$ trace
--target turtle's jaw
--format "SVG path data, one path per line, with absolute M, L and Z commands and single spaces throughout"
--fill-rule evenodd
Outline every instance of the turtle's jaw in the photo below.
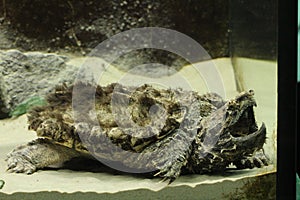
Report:
M 266 128 L 264 123 L 262 123 L 261 127 L 255 131 L 248 134 L 248 135 L 238 137 L 234 137 L 233 136 L 232 141 L 235 145 L 238 152 L 242 152 L 243 154 L 247 154 L 255 151 L 262 148 L 265 142 L 266 138 Z

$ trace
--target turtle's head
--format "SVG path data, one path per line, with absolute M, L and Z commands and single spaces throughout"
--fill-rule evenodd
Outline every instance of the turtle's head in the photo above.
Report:
M 254 93 L 251 89 L 250 91 L 241 93 L 233 99 L 229 101 L 223 106 L 217 110 L 211 115 L 203 121 L 202 120 L 202 125 L 204 130 L 200 136 L 202 139 L 204 145 L 218 154 L 225 155 L 234 158 L 246 155 L 251 154 L 257 150 L 262 148 L 266 138 L 266 129 L 264 124 L 258 129 L 255 119 L 253 108 L 256 104 L 254 97 Z
M 232 141 L 238 152 L 242 151 L 245 154 L 251 153 L 258 149 L 261 149 L 266 139 L 266 128 L 264 124 L 258 129 L 255 119 L 253 108 L 255 106 L 257 106 L 256 102 L 254 99 L 254 90 L 249 90 L 248 92 L 244 92 L 240 94 L 234 99 L 226 103 L 227 109 L 225 116 L 225 125 L 224 134 L 230 134 Z
M 230 133 L 233 137 L 236 137 L 248 135 L 253 132 L 257 130 L 257 127 L 253 110 L 253 106 L 257 106 L 253 96 L 254 96 L 254 92 L 255 91 L 251 90 L 250 91 L 241 93 L 236 97 L 233 99 L 229 101 L 224 105 L 224 109 L 226 109 L 225 114 L 225 121 L 224 125 L 225 127 Z

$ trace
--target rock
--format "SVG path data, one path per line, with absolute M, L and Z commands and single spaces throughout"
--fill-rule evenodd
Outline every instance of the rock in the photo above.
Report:
M 17 105 L 34 96 L 43 96 L 53 90 L 56 85 L 63 82 L 69 83 L 73 81 L 79 68 L 72 65 L 67 65 L 68 58 L 64 56 L 60 56 L 55 54 L 50 54 L 38 52 L 33 52 L 23 53 L 17 50 L 9 50 L 7 51 L 0 51 L 0 118 L 8 117 L 8 113 L 14 109 Z

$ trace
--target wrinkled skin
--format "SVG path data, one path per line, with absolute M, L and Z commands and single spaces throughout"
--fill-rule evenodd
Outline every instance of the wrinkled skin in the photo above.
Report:
M 156 89 L 148 85 L 144 85 L 137 88 L 114 84 L 104 87 L 78 83 L 70 87 L 65 85 L 58 87 L 55 92 L 48 97 L 48 106 L 34 108 L 28 115 L 29 129 L 36 131 L 39 138 L 25 145 L 20 146 L 13 150 L 7 157 L 9 171 L 29 174 L 50 165 L 67 161 L 75 157 L 85 156 L 92 157 L 113 168 L 135 173 L 148 172 L 173 182 L 181 173 L 211 173 L 217 171 L 224 171 L 232 162 L 238 169 L 268 166 L 268 160 L 263 151 L 263 146 L 266 139 L 266 130 L 264 123 L 259 129 L 256 124 L 253 109 L 256 104 L 253 91 L 243 92 L 233 99 L 226 102 L 219 96 L 213 93 L 202 95 L 192 91 Z M 94 101 L 89 94 L 93 94 Z M 120 163 L 115 165 L 111 163 Z

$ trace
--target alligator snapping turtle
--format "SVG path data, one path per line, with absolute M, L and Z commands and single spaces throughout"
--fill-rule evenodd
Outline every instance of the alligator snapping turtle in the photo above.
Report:
M 263 145 L 266 139 L 266 129 L 264 123 L 259 129 L 256 123 L 253 108 L 256 104 L 253 91 L 243 92 L 231 100 L 225 102 L 219 95 L 212 93 L 201 95 L 193 91 L 186 91 L 179 89 L 156 89 L 149 85 L 134 87 L 123 86 L 119 84 L 112 84 L 105 87 L 97 86 L 80 82 L 72 86 L 58 86 L 55 91 L 48 96 L 46 106 L 36 107 L 28 113 L 29 129 L 36 131 L 39 138 L 25 145 L 19 146 L 7 155 L 8 171 L 13 172 L 30 174 L 40 169 L 50 165 L 67 161 L 75 157 L 88 156 L 95 158 L 110 166 L 117 162 L 116 168 L 120 170 L 119 166 L 130 172 L 149 172 L 154 175 L 173 181 L 182 173 L 209 173 L 217 171 L 224 171 L 230 164 L 234 164 L 238 169 L 268 166 L 268 160 L 263 151 Z M 92 102 L 89 94 L 93 94 Z

